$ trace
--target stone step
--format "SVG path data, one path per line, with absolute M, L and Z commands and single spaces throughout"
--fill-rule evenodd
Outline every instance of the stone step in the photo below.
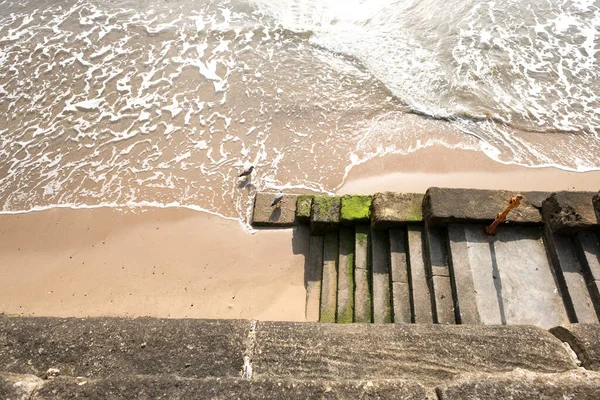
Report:
M 353 228 L 340 228 L 339 237 L 339 257 L 337 283 L 337 309 L 336 322 L 341 323 L 352 323 L 354 319 L 354 259 L 355 233 Z
M 412 323 L 412 317 L 410 293 L 409 273 L 407 245 L 407 232 L 405 227 L 401 228 L 397 228 L 389 230 L 390 248 L 390 262 L 392 286 L 393 319 L 395 323 Z
M 446 233 L 444 229 L 430 226 L 426 223 L 425 236 L 425 244 L 426 250 L 425 254 L 426 266 L 431 294 L 434 322 L 442 324 L 456 324 L 455 316 L 454 297 L 452 292 L 446 242 Z
M 372 256 L 372 283 L 373 319 L 373 323 L 392 323 L 392 318 L 390 282 L 390 260 L 388 231 L 383 231 L 373 230 L 371 234 Z
M 410 276 L 410 284 L 412 296 L 412 300 L 413 322 L 420 324 L 431 324 L 434 320 L 432 309 L 431 296 L 431 289 L 426 271 L 423 253 L 423 227 L 419 224 L 408 224 L 407 230 Z
M 360 322 L 365 323 L 372 322 L 372 302 L 371 279 L 372 273 L 370 247 L 370 230 L 369 225 L 360 224 L 355 226 L 355 265 L 354 276 L 355 280 L 354 309 L 354 322 Z
M 402 380 L 306 380 L 261 378 L 251 380 L 239 378 L 208 378 L 198 379 L 173 376 L 118 376 L 100 379 L 60 377 L 49 380 L 43 380 L 31 375 L 0 375 L 0 394 L 5 393 L 2 399 L 44 400 L 61 398 L 128 399 L 140 398 L 153 399 L 306 399 L 318 398 L 339 399 L 387 398 L 392 399 L 435 399 L 434 390 L 426 390 L 424 386 L 414 381 Z
M 546 223 L 552 232 L 560 234 L 572 235 L 579 231 L 590 230 L 597 230 L 600 226 L 599 220 L 594 209 L 593 198 L 596 193 L 592 192 L 572 192 L 563 191 L 552 193 L 542 204 L 542 212 Z
M 319 321 L 320 312 L 321 287 L 323 275 L 323 236 L 311 236 L 310 240 L 308 266 L 306 281 L 306 319 L 309 321 Z
M 452 224 L 448 225 L 449 245 L 455 277 L 455 287 L 461 319 L 464 311 L 469 311 L 469 320 L 476 320 L 477 313 L 481 322 L 485 324 L 532 324 L 544 327 L 550 327 L 568 322 L 566 310 L 557 286 L 555 277 L 550 266 L 542 238 L 542 229 L 537 227 L 523 227 L 504 225 L 498 228 L 495 236 L 489 236 L 484 233 L 484 224 Z M 473 290 L 477 307 L 476 314 L 473 306 Z
M 552 232 L 550 227 L 546 225 L 545 234 L 545 240 L 549 255 L 552 262 L 569 318 L 570 322 L 589 323 L 598 323 L 598 318 L 586 280 L 586 275 L 583 267 L 577 255 L 577 250 L 572 237 Z
M 585 371 L 573 371 L 557 374 L 538 374 L 525 371 L 516 371 L 504 374 L 477 374 L 461 377 L 454 382 L 435 388 L 439 400 L 479 400 L 483 399 L 498 400 L 506 399 L 533 400 L 575 399 L 582 400 L 596 400 L 600 398 L 600 373 Z
M 323 264 L 323 271 L 321 288 L 320 307 L 320 316 L 319 321 L 332 323 L 336 322 L 337 304 L 337 291 L 338 261 L 338 232 L 327 232 L 324 237 Z

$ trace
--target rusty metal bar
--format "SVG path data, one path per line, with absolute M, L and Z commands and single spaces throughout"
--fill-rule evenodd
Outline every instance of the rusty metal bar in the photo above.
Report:
M 511 197 L 507 206 L 502 212 L 497 214 L 495 219 L 491 225 L 485 227 L 485 231 L 487 235 L 495 235 L 495 230 L 499 224 L 505 221 L 507 216 L 512 209 L 518 207 L 520 204 L 520 202 L 523 198 L 523 196 L 519 194 Z

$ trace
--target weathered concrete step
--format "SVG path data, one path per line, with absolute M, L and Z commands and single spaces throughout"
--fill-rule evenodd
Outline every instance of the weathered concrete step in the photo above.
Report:
M 100 378 L 125 374 L 174 374 L 184 377 L 236 377 L 240 374 L 244 349 L 250 325 L 250 321 L 238 320 L 205 320 L 187 319 L 183 320 L 144 318 L 133 319 L 119 318 L 100 318 L 86 319 L 64 318 L 12 318 L 0 317 L 0 370 L 13 373 L 42 375 L 50 368 L 58 368 L 64 375 Z
M 423 201 L 423 216 L 429 224 L 433 226 L 451 223 L 489 223 L 507 206 L 509 201 L 517 192 L 497 190 L 458 189 L 442 188 L 428 188 Z M 526 193 L 520 193 L 524 196 L 520 206 L 510 212 L 507 217 L 507 221 L 522 224 L 531 224 L 542 225 L 542 217 L 540 212 L 529 200 Z
M 569 320 L 552 271 L 542 239 L 542 229 L 537 227 L 501 226 L 494 237 L 484 234 L 484 224 L 450 224 L 448 228 L 454 273 L 457 277 L 456 286 L 459 308 L 461 312 L 468 311 L 470 321 L 477 321 L 476 314 L 483 324 L 532 324 L 547 328 L 568 322 Z M 473 306 L 473 293 L 477 307 L 476 313 Z
M 576 368 L 575 363 L 561 342 L 545 330 L 529 326 L 439 325 L 399 324 L 320 324 L 261 322 L 257 327 L 254 366 L 256 376 L 304 379 L 411 379 L 436 384 L 450 380 L 460 373 L 481 372 L 504 372 L 520 368 L 538 372 L 560 372 Z
M 369 225 L 359 224 L 355 228 L 355 265 L 354 276 L 355 280 L 354 309 L 354 322 L 358 322 L 367 323 L 372 321 L 372 300 L 371 287 L 370 283 L 372 270 L 371 265 L 370 242 L 370 230 Z
M 389 399 L 436 399 L 433 390 L 427 390 L 417 382 L 405 380 L 337 380 L 333 381 L 315 380 L 274 379 L 208 378 L 198 379 L 173 376 L 118 376 L 102 379 L 79 379 L 71 377 L 60 377 L 50 380 L 42 380 L 31 375 L 12 375 L 0 374 L 0 399 L 21 399 L 36 400 L 76 398 L 95 399 L 228 399 L 311 399 L 315 398 L 344 399 L 382 398 Z
M 373 323 L 392 323 L 392 309 L 390 285 L 391 285 L 390 276 L 390 259 L 388 231 L 372 231 L 372 286 L 373 294 L 372 298 L 373 306 Z
M 595 400 L 600 399 L 600 373 L 585 371 L 572 371 L 556 374 L 538 374 L 527 371 L 516 371 L 503 374 L 477 374 L 460 377 L 450 384 L 436 388 L 439 400 L 549 400 L 562 399 Z
M 338 232 L 330 232 L 325 234 L 324 238 L 323 253 L 323 270 L 320 303 L 320 314 L 319 321 L 332 323 L 336 322 L 337 304 L 337 285 L 338 263 Z
M 600 228 L 600 221 L 594 209 L 593 198 L 596 193 L 592 192 L 572 192 L 563 191 L 552 193 L 542 204 L 542 210 L 545 222 L 548 224 L 552 232 L 562 234 L 571 235 L 579 231 L 588 230 L 595 230 Z
M 545 226 L 545 241 L 550 258 L 552 262 L 559 286 L 569 316 L 570 322 L 589 323 L 598 323 L 598 317 L 590 293 L 589 287 L 586 281 L 586 274 L 577 253 L 576 247 L 572 237 L 552 232 L 549 226 Z
M 377 193 L 373 196 L 372 211 L 372 225 L 374 229 L 384 229 L 396 227 L 404 225 L 408 223 L 417 223 L 422 221 L 422 210 L 423 194 L 409 193 L 404 193 L 385 192 L 381 193 Z
M 446 244 L 447 238 L 445 231 L 441 228 L 432 227 L 426 225 L 425 233 L 426 251 L 425 256 L 428 273 L 429 285 L 431 289 L 432 293 L 431 299 L 434 313 L 434 322 L 444 324 L 452 324 L 456 323 L 455 309 L 453 300 L 454 298 L 452 291 L 450 277 L 449 264 Z
M 311 236 L 310 239 L 309 251 L 308 268 L 306 279 L 306 319 L 309 321 L 319 321 L 320 311 L 321 288 L 323 273 L 323 236 Z
M 569 324 L 553 328 L 549 331 L 561 340 L 569 344 L 571 348 L 575 351 L 584 368 L 596 371 L 600 371 L 600 325 L 596 324 Z

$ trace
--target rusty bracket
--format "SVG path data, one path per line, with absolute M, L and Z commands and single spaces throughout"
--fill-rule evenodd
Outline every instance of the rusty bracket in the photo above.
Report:
M 495 219 L 491 225 L 485 227 L 485 233 L 488 235 L 494 235 L 496 229 L 499 224 L 505 221 L 507 216 L 512 209 L 517 207 L 520 205 L 520 201 L 524 198 L 520 193 L 516 195 L 511 197 L 507 206 L 502 212 L 497 214 Z

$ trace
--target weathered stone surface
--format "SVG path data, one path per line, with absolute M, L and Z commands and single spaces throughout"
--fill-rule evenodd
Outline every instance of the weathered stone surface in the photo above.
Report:
M 427 253 L 426 251 L 426 261 L 430 276 L 442 276 L 449 277 L 449 270 L 447 252 L 444 235 L 442 229 L 426 225 L 425 236 Z
M 423 216 L 432 226 L 453 223 L 488 223 L 494 220 L 497 214 L 506 208 L 511 197 L 519 192 L 497 190 L 460 189 L 440 188 L 434 188 L 427 189 L 423 203 Z M 524 194 L 520 206 L 510 212 L 507 217 L 507 222 L 523 224 L 542 224 L 542 218 L 538 209 L 534 207 Z
M 389 249 L 388 247 L 389 239 L 386 231 L 372 231 L 372 259 L 373 275 L 372 279 L 373 291 L 373 323 L 392 323 L 391 299 L 390 286 L 391 285 L 389 267 Z
M 323 273 L 323 236 L 310 236 L 310 243 L 306 291 L 306 319 L 309 321 L 319 321 L 320 309 L 321 285 Z
M 325 235 L 324 240 L 323 263 L 323 273 L 321 291 L 320 318 L 320 322 L 325 322 L 334 323 L 336 318 L 337 279 L 338 244 L 338 237 L 337 232 L 330 232 Z
M 476 292 L 474 287 L 472 270 L 469 258 L 469 245 L 466 238 L 465 228 L 469 225 L 457 224 L 448 224 L 449 252 L 450 270 L 451 278 L 454 283 L 456 294 L 455 302 L 457 307 L 457 323 L 466 324 L 477 324 L 481 323 L 476 298 Z
M 371 207 L 372 225 L 375 229 L 383 229 L 404 224 L 408 222 L 420 222 L 422 219 L 422 208 L 423 194 L 407 193 L 384 192 L 373 195 L 373 202 Z
M 407 251 L 407 240 L 405 228 L 397 228 L 389 230 L 390 245 L 391 273 L 392 281 L 397 282 L 408 283 L 408 276 Z
M 495 289 L 491 294 L 498 296 L 502 301 L 501 313 L 506 324 L 531 324 L 546 328 L 565 323 L 568 319 L 563 300 L 560 295 L 542 238 L 542 229 L 538 227 L 507 226 L 502 229 L 498 229 L 496 235 L 489 239 L 481 239 L 488 247 L 491 257 L 492 267 L 490 271 L 483 270 L 484 266 L 480 264 L 475 270 L 474 275 L 479 275 L 492 281 Z M 481 291 L 476 282 L 476 289 L 479 296 Z
M 596 215 L 597 220 L 600 221 L 600 190 L 598 193 L 594 195 L 592 200 L 594 207 Z
M 588 283 L 594 281 L 600 281 L 600 239 L 596 232 L 583 231 L 577 233 L 574 238 L 574 241 L 580 262 L 584 268 L 584 273 L 586 276 L 586 280 Z
M 571 322 L 588 323 L 598 323 L 598 318 L 587 285 L 583 268 L 576 254 L 576 249 L 571 237 L 551 232 L 550 228 L 546 226 L 546 244 L 550 258 L 552 261 L 564 302 Z
M 372 197 L 367 195 L 346 195 L 341 197 L 340 223 L 348 225 L 359 223 L 368 223 L 370 220 L 370 209 L 372 201 Z
M 13 400 L 28 400 L 32 398 L 32 394 L 36 388 L 37 388 L 44 382 L 39 378 L 33 375 L 21 375 L 4 373 L 0 371 L 0 399 Z
M 423 241 L 422 226 L 415 224 L 409 224 L 407 227 L 408 236 L 409 258 L 410 273 L 412 292 L 413 318 L 413 322 L 418 323 L 430 324 L 433 323 L 432 305 L 431 300 L 430 288 L 423 257 Z
M 434 276 L 430 279 L 434 294 L 433 299 L 435 306 L 436 313 L 435 318 L 435 322 L 441 324 L 456 324 L 450 278 L 447 276 Z
M 310 223 L 310 217 L 312 205 L 313 197 L 312 195 L 298 195 L 296 203 L 296 218 L 297 222 L 302 223 Z
M 371 311 L 372 304 L 371 299 L 370 279 L 371 273 L 369 247 L 370 237 L 370 229 L 368 225 L 359 224 L 355 226 L 355 291 L 354 322 L 371 322 L 372 318 Z
M 277 193 L 269 193 L 261 192 L 256 194 L 252 222 L 252 226 L 279 227 L 286 227 L 293 226 L 296 222 L 295 218 L 297 195 L 286 194 L 278 205 L 272 207 L 271 205 Z
M 235 379 L 231 378 L 219 379 L 210 378 L 204 379 L 184 379 L 176 377 L 132 376 L 122 376 L 100 380 L 84 380 L 72 378 L 62 378 L 46 382 L 34 399 L 56 399 L 55 393 L 59 393 L 61 398 L 110 399 L 239 399 L 312 399 L 316 398 L 337 399 L 361 399 L 374 398 L 427 400 L 429 394 L 422 385 L 413 381 L 403 380 L 343 381 L 276 379 Z
M 511 371 L 518 368 L 539 372 L 560 372 L 576 368 L 576 364 L 562 343 L 547 331 L 530 326 L 508 326 L 404 324 L 324 324 L 260 322 L 257 329 L 255 355 L 253 364 L 256 377 L 273 377 L 303 379 L 412 379 L 436 385 L 452 379 L 459 373 L 474 372 L 494 372 Z
M 557 338 L 569 344 L 571 348 L 575 351 L 584 368 L 596 371 L 600 371 L 600 325 L 596 324 L 568 324 L 556 327 L 550 330 Z
M 455 382 L 436 388 L 440 400 L 549 400 L 562 399 L 595 400 L 600 398 L 600 373 L 585 371 L 571 371 L 555 374 L 541 374 L 524 371 L 516 371 L 511 373 L 499 374 L 473 374 L 458 378 Z
M 250 325 L 249 321 L 237 320 L 186 320 L 143 318 L 130 319 L 122 318 L 102 318 L 86 319 L 64 318 L 0 318 L 0 364 L 5 372 L 42 375 L 50 368 L 58 368 L 62 375 L 93 377 L 97 378 L 127 374 L 176 374 L 183 377 L 239 376 L 242 364 L 241 357 Z
M 340 200 L 338 197 L 324 196 L 314 196 L 311 211 L 310 223 L 312 233 L 321 233 L 330 232 L 336 229 L 339 225 L 340 207 Z
M 337 291 L 337 313 L 336 322 L 341 323 L 352 323 L 354 314 L 354 252 L 355 238 L 354 229 L 350 228 L 341 228 L 339 235 L 339 255 Z
M 410 292 L 408 272 L 407 243 L 407 236 L 405 228 L 397 228 L 389 230 L 390 246 L 390 252 L 392 288 L 392 297 L 393 319 L 395 323 L 410 323 L 412 319 L 412 313 L 410 307 Z
M 552 193 L 553 192 L 534 191 L 530 191 L 528 192 L 524 192 L 522 193 L 535 208 L 540 209 L 542 208 L 542 205 L 543 201 L 547 199 Z
M 546 222 L 550 227 L 553 232 L 561 234 L 570 235 L 583 230 L 594 230 L 600 227 L 598 218 L 597 218 L 592 201 L 594 194 L 593 192 L 570 192 L 562 191 L 551 194 L 543 203 L 542 210 Z

